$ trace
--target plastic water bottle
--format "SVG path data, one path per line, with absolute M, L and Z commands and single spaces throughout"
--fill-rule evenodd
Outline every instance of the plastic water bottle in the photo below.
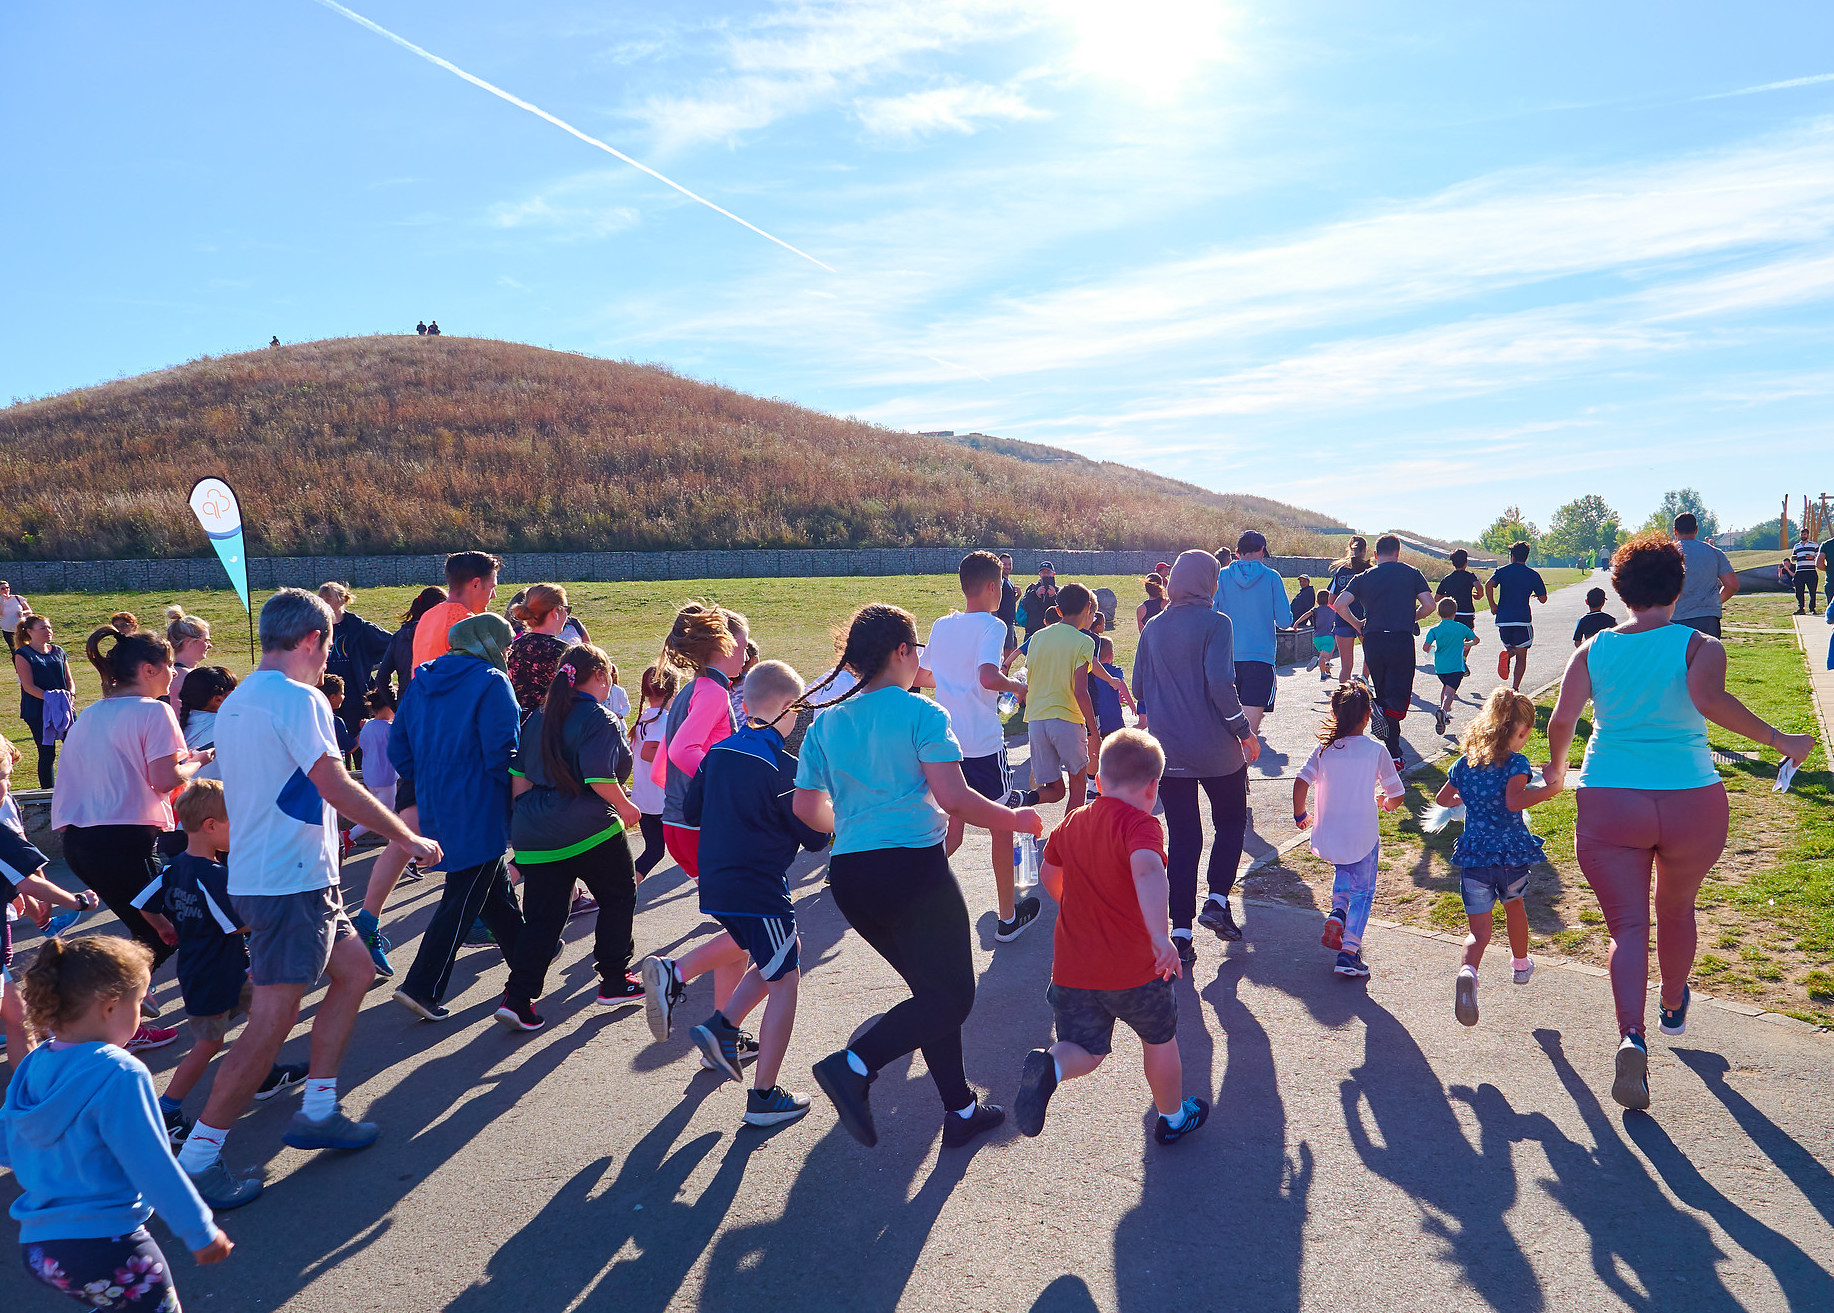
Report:
M 1012 716 L 1016 711 L 1019 705 L 1017 696 L 1009 691 L 1002 691 L 998 696 L 996 702 L 998 713 L 1002 719 Z
M 1013 861 L 1015 892 L 1029 891 L 1038 885 L 1041 860 L 1041 841 L 1038 837 L 1027 834 L 1016 834 L 1014 838 Z

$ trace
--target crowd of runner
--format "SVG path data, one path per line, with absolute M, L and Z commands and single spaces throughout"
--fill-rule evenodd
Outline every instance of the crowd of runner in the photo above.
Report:
M 341 1109 L 337 1073 L 367 991 L 397 974 L 383 920 L 396 883 L 444 873 L 438 904 L 392 997 L 421 1022 L 443 1023 L 454 961 L 465 943 L 494 943 L 506 969 L 496 1020 L 519 1034 L 548 1024 L 539 1007 L 569 917 L 593 915 L 598 1005 L 641 1003 L 656 1040 L 672 1035 L 691 980 L 711 977 L 710 1010 L 689 1030 L 704 1066 L 746 1087 L 742 1121 L 765 1127 L 801 1119 L 812 1100 L 784 1083 L 802 967 L 789 871 L 801 851 L 824 852 L 834 906 L 909 992 L 811 1073 L 842 1126 L 866 1147 L 878 1141 L 871 1086 L 888 1063 L 920 1051 L 939 1097 L 944 1147 L 967 1145 L 1007 1116 L 969 1084 L 962 1051 L 976 991 L 969 900 L 951 863 L 969 826 L 990 831 L 997 944 L 1018 939 L 1041 915 L 1038 885 L 1059 905 L 1048 990 L 1057 1042 L 1022 1055 L 1012 1111 L 1021 1133 L 1039 1136 L 1056 1090 L 1105 1061 L 1117 1020 L 1138 1035 L 1162 1145 L 1203 1126 L 1210 1104 L 1182 1088 L 1175 983 L 1197 961 L 1193 927 L 1242 939 L 1231 901 L 1247 825 L 1248 774 L 1275 698 L 1279 631 L 1310 623 L 1320 678 L 1338 677 L 1314 750 L 1293 781 L 1293 821 L 1336 874 L 1320 937 L 1339 976 L 1368 976 L 1362 945 L 1379 871 L 1378 812 L 1403 805 L 1401 736 L 1421 650 L 1432 652 L 1442 734 L 1474 646 L 1477 596 L 1496 614 L 1499 686 L 1464 731 L 1439 804 L 1465 809 L 1454 860 L 1471 932 L 1453 987 L 1453 1014 L 1473 1026 L 1493 907 L 1503 906 L 1516 985 L 1533 975 L 1523 894 L 1543 850 L 1522 815 L 1567 788 L 1567 746 L 1588 700 L 1595 720 L 1577 787 L 1579 861 L 1607 919 L 1620 1038 L 1613 1094 L 1626 1107 L 1648 1106 L 1645 988 L 1653 872 L 1662 1033 L 1685 1030 L 1695 894 L 1726 841 L 1727 805 L 1705 743 L 1708 718 L 1801 762 L 1815 741 L 1770 727 L 1725 690 L 1725 649 L 1676 605 L 1698 582 L 1681 523 L 1674 540 L 1641 538 L 1617 552 L 1611 582 L 1633 619 L 1619 625 L 1593 589 L 1548 731 L 1552 758 L 1537 770 L 1525 755 L 1536 711 L 1519 689 L 1545 588 L 1524 544 L 1481 586 L 1462 551 L 1435 588 L 1389 536 L 1354 541 L 1321 590 L 1304 577 L 1292 599 L 1256 531 L 1225 551 L 1186 550 L 1147 577 L 1132 673 L 1121 671 L 1093 590 L 1045 568 L 1021 596 L 1007 557 L 971 552 L 960 565 L 961 606 L 928 626 L 890 604 L 863 605 L 844 627 L 833 667 L 805 681 L 737 611 L 696 603 L 678 611 L 632 701 L 557 584 L 533 585 L 497 613 L 497 557 L 461 551 L 390 632 L 355 614 L 347 586 L 279 590 L 259 610 L 260 664 L 243 679 L 209 663 L 209 625 L 175 608 L 162 635 L 122 613 L 83 643 L 104 697 L 77 712 L 67 659 L 48 621 L 0 583 L 23 703 L 76 893 L 53 883 L 6 786 L 22 755 L 0 742 L 0 895 L 46 939 L 16 975 L 8 924 L 3 1019 L 10 1079 L 0 1120 L 0 1162 L 16 1175 L 23 1258 L 36 1279 L 91 1307 L 178 1308 L 168 1263 L 144 1225 L 155 1210 L 202 1264 L 231 1250 L 213 1215 L 254 1201 L 263 1185 L 226 1165 L 225 1140 L 250 1101 L 301 1095 L 284 1140 L 298 1149 L 363 1149 L 382 1132 Z M 692 883 L 713 931 L 682 953 L 637 958 L 636 891 L 667 854 Z M 177 1041 L 146 1000 L 153 974 L 173 958 L 192 1045 L 161 1093 L 135 1053 Z M 344 904 L 343 863 L 357 842 L 381 843 L 355 915 Z M 320 986 L 305 1065 L 277 1062 L 308 992 Z M 126 933 L 71 936 L 76 919 L 104 904 Z M 1021 704 L 1029 753 L 1022 773 L 1007 758 L 1008 726 Z M 195 1119 L 182 1106 L 218 1055 L 220 1068 Z M 1201 909 L 1202 797 L 1210 802 L 1212 840 Z

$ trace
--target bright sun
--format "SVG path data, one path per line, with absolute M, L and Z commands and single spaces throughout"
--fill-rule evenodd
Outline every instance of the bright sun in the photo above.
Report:
M 1085 71 L 1122 82 L 1135 92 L 1154 99 L 1175 95 L 1182 84 L 1203 66 L 1223 56 L 1227 48 L 1224 33 L 1228 7 L 1219 0 L 1131 0 L 1125 4 L 1109 0 L 1062 0 L 1059 10 L 1073 26 L 1077 40 L 1074 62 Z

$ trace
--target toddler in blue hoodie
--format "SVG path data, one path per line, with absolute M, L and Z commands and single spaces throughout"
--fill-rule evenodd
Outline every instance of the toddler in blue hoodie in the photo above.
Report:
M 23 1059 L 0 1109 L 0 1166 L 10 1167 L 22 1192 L 9 1211 L 18 1222 L 26 1266 L 38 1280 L 89 1308 L 131 1307 L 152 1313 L 179 1308 L 169 1265 L 144 1225 L 156 1210 L 202 1266 L 222 1261 L 233 1247 L 171 1153 L 148 1069 L 123 1047 L 140 1024 L 139 1009 L 150 980 L 151 952 L 138 942 L 112 935 L 45 941 L 23 981 L 30 1025 L 50 1039 Z

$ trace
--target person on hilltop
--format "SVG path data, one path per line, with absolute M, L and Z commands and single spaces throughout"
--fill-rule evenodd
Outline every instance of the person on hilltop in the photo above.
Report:
M 16 632 L 22 620 L 33 613 L 29 602 L 24 596 L 14 593 L 8 580 L 0 580 L 0 632 L 4 637 L 9 656 L 17 649 Z
M 1698 891 L 1726 844 L 1729 819 L 1728 796 L 1714 765 L 1705 725 L 1708 720 L 1775 750 L 1800 765 L 1817 746 L 1813 735 L 1783 734 L 1726 689 L 1727 652 L 1720 642 L 1672 619 L 1690 570 L 1681 543 L 1642 537 L 1618 549 L 1612 563 L 1613 587 L 1633 615 L 1631 622 L 1595 635 L 1569 659 L 1547 730 L 1550 763 L 1543 774 L 1550 789 L 1563 788 L 1573 734 L 1589 700 L 1593 724 L 1576 787 L 1576 852 L 1584 879 L 1596 896 L 1610 937 L 1608 965 L 1619 1033 L 1612 1097 L 1625 1108 L 1649 1106 L 1646 1024 L 1651 885 L 1653 869 L 1661 1031 L 1670 1037 L 1684 1034 L 1691 997 L 1688 981 L 1697 950 L 1695 907 Z
M 1684 512 L 1675 516 L 1672 525 L 1673 538 L 1685 564 L 1686 575 L 1674 608 L 1674 622 L 1715 638 L 1720 638 L 1724 603 L 1738 592 L 1740 583 L 1727 555 L 1716 546 L 1698 540 L 1698 522 L 1695 514 Z
M 1274 709 L 1276 693 L 1275 665 L 1277 653 L 1277 630 L 1293 626 L 1292 610 L 1281 575 L 1269 565 L 1266 539 L 1259 531 L 1249 530 L 1240 534 L 1233 563 L 1220 571 L 1214 609 L 1230 617 L 1232 621 L 1236 687 L 1243 710 L 1252 730 L 1258 734 L 1263 717 Z
M 427 331 L 427 336 L 438 336 L 442 333 L 436 320 L 428 322 Z
M 349 609 L 353 594 L 346 583 L 330 581 L 319 585 L 318 595 L 332 609 L 334 624 L 327 673 L 336 675 L 343 681 L 345 698 L 338 716 L 353 736 L 357 734 L 365 717 L 367 694 L 376 677 L 375 673 L 388 652 L 392 637 L 388 632 Z
M 271 337 L 269 345 L 270 348 L 277 348 L 281 345 L 280 341 L 276 335 Z
M 417 335 L 423 336 L 427 335 L 428 327 L 424 320 L 417 322 L 416 331 Z
M 258 616 L 261 662 L 220 705 L 215 729 L 227 815 L 236 846 L 226 884 L 237 925 L 247 927 L 252 997 L 247 1025 L 217 1072 L 207 1105 L 185 1139 L 179 1161 L 206 1202 L 219 1209 L 249 1203 L 263 1188 L 258 1178 L 236 1179 L 222 1161 L 221 1150 L 231 1127 L 271 1075 L 275 1058 L 299 1017 L 303 997 L 328 973 L 331 983 L 313 1011 L 310 1065 L 302 1105 L 282 1138 L 297 1149 L 360 1149 L 374 1142 L 379 1132 L 375 1124 L 354 1122 L 340 1110 L 336 1080 L 346 1046 L 374 972 L 345 912 L 340 890 L 338 817 L 347 817 L 431 865 L 440 858 L 440 846 L 415 835 L 345 771 L 339 755 L 330 706 L 316 686 L 323 677 L 333 622 L 330 607 L 310 592 L 287 587 L 270 596 Z
M 65 650 L 53 642 L 54 628 L 48 617 L 28 614 L 14 632 L 13 666 L 21 688 L 20 715 L 30 732 L 35 749 L 38 787 L 44 790 L 54 788 L 57 744 L 65 736 L 57 732 L 46 733 L 47 698 L 72 699 L 73 685 Z M 74 712 L 74 703 L 71 699 L 68 706 Z
M 1027 588 L 1021 599 L 1016 613 L 1026 641 L 1047 624 L 1046 612 L 1057 603 L 1056 575 L 1052 564 L 1048 561 L 1041 564 L 1037 581 Z

